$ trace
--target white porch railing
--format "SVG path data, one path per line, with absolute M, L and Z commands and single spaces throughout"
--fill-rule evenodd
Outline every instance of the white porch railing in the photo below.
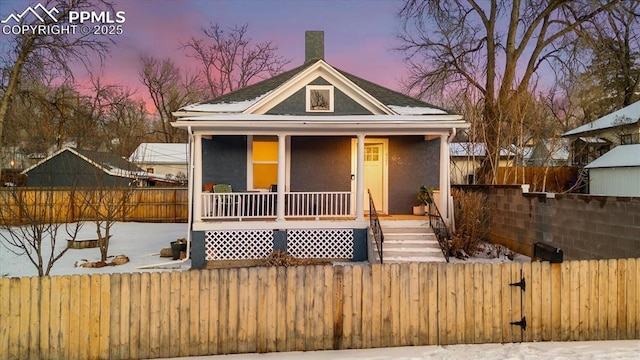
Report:
M 351 205 L 351 192 L 289 192 L 285 194 L 285 217 L 297 218 L 304 217 L 343 217 L 352 216 Z
M 268 219 L 277 217 L 277 193 L 239 192 L 232 193 L 202 193 L 201 219 L 205 220 L 210 219 Z M 349 217 L 354 215 L 351 202 L 351 192 L 286 192 L 285 197 L 285 217 L 294 218 Z

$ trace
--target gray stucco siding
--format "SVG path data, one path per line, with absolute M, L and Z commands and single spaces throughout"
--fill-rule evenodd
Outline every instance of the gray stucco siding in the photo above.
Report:
M 247 175 L 247 140 L 246 136 L 214 136 L 210 139 L 202 139 L 202 183 L 226 184 L 230 184 L 234 191 L 246 191 Z
M 310 136 L 297 136 L 291 138 L 291 191 L 350 191 L 351 187 L 351 138 L 346 137 Z
M 439 188 L 440 160 L 440 139 L 425 141 L 423 136 L 391 136 L 389 140 L 388 178 L 389 190 L 389 212 L 393 214 L 410 214 L 416 201 L 416 196 L 421 186 Z
M 308 116 L 347 115 L 371 115 L 372 113 L 338 89 L 334 87 L 334 106 L 335 108 L 333 112 L 306 112 L 306 88 L 303 87 L 292 95 L 269 110 L 266 113 L 270 115 L 304 115 Z M 310 83 L 310 85 L 330 85 L 330 83 L 320 77 Z

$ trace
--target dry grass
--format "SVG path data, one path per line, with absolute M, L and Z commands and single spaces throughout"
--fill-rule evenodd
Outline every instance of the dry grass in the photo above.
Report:
M 456 233 L 452 236 L 451 243 L 451 253 L 457 257 L 466 257 L 474 255 L 477 251 L 480 244 L 488 239 L 490 224 L 490 214 L 485 195 L 477 192 L 466 192 L 454 188 L 453 193 L 455 211 Z

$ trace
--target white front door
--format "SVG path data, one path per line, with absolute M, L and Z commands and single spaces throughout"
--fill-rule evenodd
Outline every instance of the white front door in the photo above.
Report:
M 369 212 L 369 199 L 367 189 L 371 192 L 375 206 L 377 211 L 383 213 L 387 213 L 387 155 L 388 139 L 365 139 L 364 154 L 364 188 L 365 192 L 364 203 L 364 208 L 365 212 Z M 357 140 L 354 139 L 352 157 L 352 166 L 354 175 L 357 167 Z

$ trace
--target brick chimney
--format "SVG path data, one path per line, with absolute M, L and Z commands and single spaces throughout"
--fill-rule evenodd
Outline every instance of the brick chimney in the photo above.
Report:
M 305 63 L 322 59 L 324 59 L 324 31 L 305 31 Z

